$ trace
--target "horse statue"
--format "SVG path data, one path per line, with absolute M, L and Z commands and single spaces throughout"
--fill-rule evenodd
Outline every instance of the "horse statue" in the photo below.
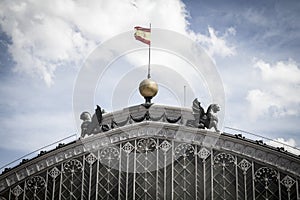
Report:
M 217 127 L 218 121 L 217 112 L 221 111 L 220 110 L 220 106 L 217 104 L 211 104 L 208 108 L 206 112 L 205 111 L 198 100 L 197 98 L 193 101 L 193 105 L 192 108 L 195 119 L 194 121 L 190 121 L 190 119 L 187 123 L 187 125 L 191 125 L 195 127 L 203 129 L 205 128 L 209 129 L 213 128 L 216 130 L 214 131 L 220 132 Z

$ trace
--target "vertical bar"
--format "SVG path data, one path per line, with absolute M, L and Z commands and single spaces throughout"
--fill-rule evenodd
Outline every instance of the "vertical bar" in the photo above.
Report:
M 244 184 L 244 190 L 245 200 L 247 200 L 247 191 L 246 182 L 247 184 L 246 177 L 246 171 L 243 172 Z M 252 167 L 252 166 L 251 165 L 251 167 Z
M 62 186 L 63 172 L 63 163 L 61 163 L 61 168 L 60 179 L 59 192 L 59 200 L 61 200 Z
M 252 160 L 252 186 L 253 200 L 255 200 L 255 182 L 254 177 L 255 179 L 254 175 L 255 177 L 254 167 L 255 169 L 254 163 Z
M 133 200 L 135 200 L 135 192 L 136 194 L 135 190 L 136 188 L 135 187 L 136 173 L 136 139 L 134 142 L 134 159 L 133 163 L 134 161 L 133 165 L 134 164 L 133 168 L 134 166 L 133 173 Z
M 26 180 L 24 184 L 23 196 L 23 200 L 25 200 L 26 194 Z M 18 199 L 17 197 L 16 199 Z
M 159 161 L 158 163 L 159 157 L 159 147 L 158 149 L 159 145 L 159 140 L 157 137 L 156 142 L 156 198 L 157 200 L 159 199 L 158 192 L 158 183 L 159 173 L 158 175 L 159 167 L 159 163 L 158 165 Z
M 111 167 L 111 159 L 108 159 L 107 175 L 107 181 L 109 182 L 110 181 Z M 107 184 L 107 192 L 106 190 L 107 194 L 110 194 L 110 191 L 111 189 L 109 184 Z M 107 196 L 107 199 L 109 199 L 109 196 Z
M 203 200 L 207 199 L 206 198 L 206 163 L 205 159 L 202 160 L 203 166 Z
M 235 168 L 236 182 L 236 198 L 237 200 L 239 196 L 238 193 L 238 167 L 237 162 L 238 164 L 237 157 L 236 155 L 235 157 L 235 161 L 234 165 L 235 163 Z
M 128 200 L 128 176 L 129 164 L 128 166 L 129 160 L 129 154 L 126 154 L 126 181 L 125 194 L 125 196 L 126 194 L 125 199 Z
M 183 195 L 183 199 L 186 200 L 186 156 L 183 156 L 183 168 L 184 166 L 183 173 L 183 186 L 184 184 L 183 188 L 184 187 Z
M 278 184 L 279 194 L 279 200 L 281 200 L 281 185 L 280 178 L 281 180 L 280 176 L 280 172 L 278 170 L 278 178 L 277 176 L 278 180 Z
M 150 79 L 151 78 L 150 71 L 150 59 L 151 45 L 151 40 L 150 38 L 149 49 L 149 55 L 148 68 L 148 73 L 147 78 Z M 151 32 L 151 22 L 150 24 L 150 34 Z
M 213 190 L 214 192 L 213 187 L 214 178 L 213 175 L 214 164 L 213 161 L 213 149 L 211 149 L 211 199 L 214 200 L 213 195 Z
M 174 199 L 174 142 L 172 139 L 172 145 L 171 160 L 172 164 L 171 169 L 171 177 L 172 175 L 171 182 L 171 199 Z
M 47 169 L 46 174 L 46 179 L 45 192 L 45 200 L 47 199 L 48 183 L 48 173 L 49 169 Z
M 91 196 L 91 188 L 92 174 L 92 164 L 89 164 L 89 187 L 88 196 L 88 200 L 90 200 Z
M 11 200 L 11 194 L 12 192 L 10 187 L 9 192 L 9 199 L 7 200 Z M 298 191 L 298 188 L 297 189 Z
M 145 151 L 146 156 L 145 157 L 145 167 L 146 167 L 144 175 L 144 180 L 147 180 L 148 166 L 147 158 L 148 160 L 147 153 L 149 151 Z M 146 181 L 144 181 L 144 190 L 145 188 L 148 192 L 147 188 L 149 187 L 147 187 L 148 185 Z M 147 196 L 148 197 L 146 193 L 143 194 L 145 194 L 144 198 L 146 199 L 144 200 L 147 200 Z
M 167 161 L 166 163 L 167 156 L 167 152 L 164 152 L 164 200 L 166 200 L 166 190 L 167 192 L 166 187 L 167 187 L 166 183 L 167 179 L 166 181 L 167 174 L 166 167 L 167 167 L 166 165 Z
M 85 155 L 82 156 L 83 160 L 82 163 L 83 165 L 81 166 L 83 166 L 82 170 L 82 174 L 81 189 L 81 198 L 83 198 L 84 192 L 83 194 L 84 190 L 84 179 L 85 165 Z M 89 197 L 90 195 L 90 190 L 89 192 Z
M 99 173 L 100 161 L 99 148 L 97 151 L 97 158 L 96 163 L 97 161 L 96 166 L 97 164 L 96 171 L 96 187 L 95 191 L 96 189 L 95 194 L 95 200 L 98 200 L 98 192 L 99 182 L 98 184 L 99 178 Z
M 53 183 L 52 192 L 52 200 L 54 200 L 55 192 L 55 186 L 56 182 L 54 177 L 53 179 Z
M 299 186 L 298 183 L 299 185 L 298 181 L 300 180 L 296 179 L 296 189 L 297 199 L 300 199 L 299 192 Z
M 198 186 L 197 188 L 198 183 L 197 185 L 198 176 L 197 172 L 198 168 L 197 161 L 198 163 L 197 145 L 195 145 L 194 155 L 195 157 L 195 199 L 197 200 L 197 190 Z
M 121 164 L 122 158 L 122 145 L 120 142 L 119 147 L 120 156 L 119 154 L 120 158 L 119 156 L 119 175 L 118 180 L 119 178 L 118 187 L 118 200 L 121 200 L 121 174 L 122 176 L 121 172 L 122 172 L 121 166 L 122 162 Z

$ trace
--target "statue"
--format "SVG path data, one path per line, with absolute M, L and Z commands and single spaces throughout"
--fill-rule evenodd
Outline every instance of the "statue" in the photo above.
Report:
M 96 110 L 95 108 L 95 112 L 97 119 L 97 120 L 100 126 L 101 126 L 102 122 L 102 111 L 100 106 L 98 104 Z
M 80 119 L 84 121 L 82 122 L 81 127 L 81 135 L 82 139 L 85 135 L 88 135 L 89 131 L 89 127 L 91 123 L 91 116 L 89 112 L 84 112 L 80 115 Z
M 196 98 L 193 102 L 193 107 L 192 105 L 193 112 L 195 119 L 193 122 L 189 121 L 188 120 L 187 125 L 192 125 L 198 128 L 204 129 L 205 128 L 209 129 L 213 128 L 218 132 L 220 132 L 217 127 L 218 121 L 218 119 L 216 113 L 221 110 L 218 104 L 211 104 L 208 108 L 206 112 L 205 111 L 198 99 Z
M 92 117 L 91 116 L 89 112 L 84 112 L 80 115 L 80 119 L 84 121 L 82 122 L 81 127 L 81 136 L 82 138 L 87 135 L 90 135 L 94 133 L 100 128 L 100 130 L 104 132 L 110 130 L 110 129 L 109 125 L 105 124 L 103 124 L 103 119 L 102 114 L 105 112 L 98 104 Z
M 211 104 L 208 108 L 206 113 L 208 120 L 208 126 L 205 127 L 209 129 L 213 128 L 218 132 L 220 132 L 220 129 L 219 131 L 217 127 L 218 121 L 218 119 L 216 113 L 220 111 L 220 106 L 217 104 Z

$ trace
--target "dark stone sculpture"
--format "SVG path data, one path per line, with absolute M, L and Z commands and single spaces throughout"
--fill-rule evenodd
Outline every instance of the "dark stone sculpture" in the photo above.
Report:
M 95 108 L 95 112 L 97 119 L 97 120 L 100 126 L 102 123 L 102 111 L 100 106 L 98 104 L 96 110 Z
M 80 115 L 80 119 L 84 121 L 83 122 L 81 125 L 81 135 L 82 139 L 85 135 L 90 135 L 94 133 L 94 130 L 96 130 L 100 128 L 103 132 L 110 130 L 110 129 L 109 125 L 105 124 L 103 124 L 103 115 L 102 117 L 103 112 L 104 112 L 98 104 L 95 110 L 95 114 L 91 117 L 90 113 L 88 112 L 84 112 Z
M 187 125 L 192 126 L 203 129 L 205 128 L 209 129 L 213 128 L 218 132 L 219 132 L 218 127 L 217 129 L 218 119 L 216 113 L 221 110 L 218 104 L 211 104 L 208 108 L 206 112 L 205 111 L 198 99 L 196 98 L 193 102 L 192 111 L 193 109 L 193 114 L 195 118 L 196 119 L 192 121 L 188 120 Z

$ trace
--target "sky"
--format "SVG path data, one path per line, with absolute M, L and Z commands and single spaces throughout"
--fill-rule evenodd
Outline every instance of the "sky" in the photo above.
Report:
M 74 116 L 73 103 L 74 98 L 73 94 L 77 79 L 82 68 L 96 50 L 102 45 L 137 26 L 148 27 L 150 22 L 155 34 L 155 29 L 165 29 L 179 33 L 190 39 L 203 48 L 214 64 L 223 83 L 226 105 L 223 130 L 230 132 L 226 127 L 232 127 L 255 133 L 296 147 L 300 147 L 300 28 L 300 0 L 256 0 L 250 1 L 238 0 L 182 0 L 90 0 L 86 1 L 76 0 L 50 0 L 42 1 L 22 0 L 1 0 L 0 5 L 0 135 L 0 166 L 39 148 L 74 134 L 80 135 L 77 130 L 79 116 Z M 144 102 L 137 92 L 137 85 L 143 78 L 148 60 L 144 52 L 133 52 L 117 60 L 97 84 L 93 101 L 109 112 Z M 195 84 L 188 64 L 167 52 L 153 50 L 153 77 L 160 84 L 160 93 L 153 99 L 153 103 L 189 107 L 196 96 L 206 108 L 210 102 L 208 92 L 204 90 L 205 75 Z M 182 88 L 185 83 L 177 80 L 184 80 L 200 87 L 187 88 L 186 105 L 182 105 Z M 125 91 L 131 95 L 122 95 Z M 87 111 L 92 112 L 94 108 L 92 107 Z M 128 91 L 122 88 L 131 88 Z

